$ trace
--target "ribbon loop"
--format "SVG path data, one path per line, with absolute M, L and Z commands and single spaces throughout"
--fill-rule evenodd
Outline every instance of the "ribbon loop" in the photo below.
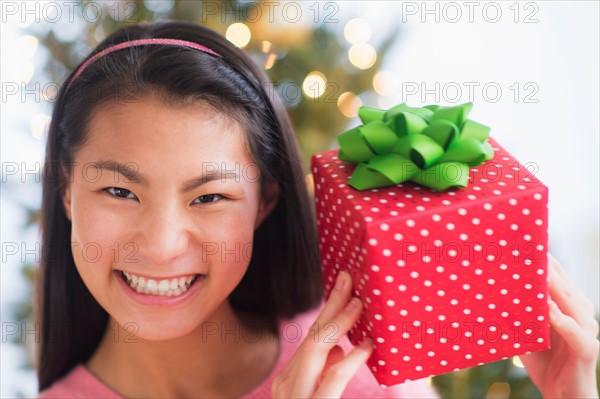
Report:
M 351 162 L 363 162 L 367 161 L 375 155 L 366 143 L 359 132 L 359 128 L 355 128 L 343 133 L 338 136 L 338 141 L 340 145 L 340 150 L 338 156 L 341 160 Z
M 351 162 L 358 164 L 347 184 L 359 190 L 388 186 L 408 181 L 412 181 L 440 191 L 453 187 L 466 187 L 469 179 L 469 167 L 475 166 L 493 158 L 494 152 L 487 140 L 491 128 L 466 118 L 474 104 L 466 103 L 461 105 L 449 107 L 434 105 L 418 108 L 400 104 L 386 110 L 363 106 L 358 113 L 363 125 L 349 130 L 337 136 L 340 147 L 338 156 L 340 160 Z
M 361 120 L 364 124 L 374 121 L 380 120 L 384 120 L 386 112 L 372 107 L 363 106 L 358 110 L 358 115 Z
M 439 158 L 443 156 L 444 152 L 443 148 L 430 138 L 424 135 L 419 135 L 415 134 L 400 138 L 393 147 L 392 151 L 397 153 L 409 159 L 421 168 L 427 168 L 434 164 Z
M 419 171 L 419 167 L 409 160 L 399 154 L 391 153 L 392 154 L 379 155 L 370 160 L 368 167 L 373 170 L 379 172 L 395 184 L 396 184 L 409 179 L 417 174 Z
M 416 135 L 420 133 L 423 129 L 427 127 L 427 122 L 420 117 L 407 111 L 399 113 L 388 119 L 388 126 L 395 132 L 398 137 L 409 135 Z
M 430 137 L 446 150 L 456 141 L 459 135 L 459 131 L 456 125 L 450 121 L 444 120 L 437 120 L 432 122 L 431 122 L 429 126 L 422 131 L 422 134 Z
M 388 152 L 388 151 L 397 139 L 397 137 L 393 130 L 390 129 L 386 123 L 380 120 L 376 120 L 357 128 L 364 138 L 371 149 L 377 154 L 382 154 Z
M 450 107 L 441 107 L 437 108 L 430 119 L 430 123 L 439 120 L 447 120 L 453 123 L 457 126 L 462 128 L 464 122 L 468 113 L 469 113 L 472 108 L 473 104 L 469 102 L 462 105 Z

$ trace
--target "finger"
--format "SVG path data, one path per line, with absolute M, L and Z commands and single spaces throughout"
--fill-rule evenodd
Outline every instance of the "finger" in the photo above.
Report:
M 368 359 L 371 355 L 374 348 L 372 341 L 367 337 L 343 359 L 330 367 L 321 384 L 313 397 L 322 398 L 339 398 L 343 393 L 348 383 L 360 368 Z
M 320 346 L 329 351 L 334 345 L 338 343 L 339 339 L 346 335 L 355 324 L 362 313 L 363 304 L 359 297 L 353 297 L 345 306 L 337 315 L 325 323 L 322 324 L 314 323 L 317 333 L 311 341 L 305 340 L 307 345 L 313 345 Z
M 284 381 L 289 375 L 289 382 L 284 388 L 295 396 L 304 397 L 313 394 L 326 362 L 329 352 L 339 339 L 339 326 L 344 326 L 346 330 L 340 333 L 346 333 L 355 322 L 360 314 L 360 307 L 356 308 L 356 301 L 348 302 L 352 287 L 350 274 L 346 272 L 340 272 L 336 280 L 336 284 L 326 304 L 311 327 L 308 334 L 278 379 L 278 382 Z M 332 328 L 337 329 L 336 336 L 324 345 L 322 341 L 324 337 L 331 338 Z M 354 306 L 348 307 L 351 302 Z
M 548 252 L 550 274 L 554 272 L 559 275 L 558 276 L 567 286 L 571 287 L 571 291 L 580 298 L 581 302 L 581 307 L 582 305 L 593 318 L 595 315 L 595 309 L 594 305 L 590 299 L 583 293 L 583 291 L 576 286 L 565 270 L 560 264 L 556 258 L 549 253 Z
M 596 352 L 598 343 L 595 337 L 590 337 L 582 327 L 572 318 L 562 312 L 554 301 L 550 300 L 549 302 L 550 312 L 550 323 L 555 330 L 566 342 L 577 357 L 584 357 L 589 353 L 593 345 L 596 345 Z
M 318 382 L 319 385 L 329 369 L 333 365 L 337 363 L 343 359 L 345 355 L 344 351 L 341 346 L 335 345 L 329 352 L 324 366 L 323 371 Z
M 578 288 L 573 285 L 571 281 L 564 279 L 556 269 L 556 266 L 550 262 L 549 275 L 550 276 L 549 289 L 551 298 L 555 301 L 561 310 L 563 312 L 576 320 L 580 324 L 584 326 L 589 326 L 591 320 L 593 320 L 593 313 L 590 312 L 586 303 L 587 299 L 582 297 L 583 295 L 579 292 Z
M 322 325 L 332 320 L 344 307 L 348 302 L 351 296 L 352 282 L 350 274 L 346 271 L 340 271 L 336 279 L 336 283 L 327 301 L 318 316 L 314 324 Z
M 565 305 L 564 304 L 560 304 L 556 301 L 552 300 L 555 298 L 550 297 L 549 301 L 549 305 L 552 306 L 550 303 L 554 303 L 557 308 L 558 308 L 560 313 L 566 317 L 574 321 L 579 327 L 583 331 L 590 337 L 596 338 L 598 334 L 599 330 L 598 322 L 592 317 L 588 317 L 584 319 L 580 320 L 568 311 L 563 310 Z M 551 307 L 550 311 L 552 311 Z
M 346 334 L 356 322 L 362 311 L 362 303 L 359 298 L 353 298 L 342 311 L 329 322 L 319 326 L 315 329 L 316 333 L 312 337 L 308 337 L 304 340 L 299 349 L 299 355 L 297 372 L 304 377 L 296 380 L 292 392 L 295 396 L 304 397 L 315 392 L 329 352 L 338 342 L 341 337 Z
M 575 285 L 565 270 L 554 256 L 548 254 L 548 258 L 550 267 L 554 269 L 560 276 L 560 277 L 572 287 L 574 288 L 574 292 L 578 295 L 582 303 L 581 304 L 586 311 L 593 317 L 596 315 L 596 309 L 593 302 Z

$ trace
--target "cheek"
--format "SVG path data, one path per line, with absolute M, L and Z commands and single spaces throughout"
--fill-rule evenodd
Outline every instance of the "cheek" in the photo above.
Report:
M 209 264 L 211 276 L 213 280 L 219 280 L 219 285 L 228 291 L 233 290 L 241 280 L 246 272 L 253 252 L 254 227 L 254 219 L 252 213 L 247 210 L 244 212 L 239 212 L 234 216 L 221 219 L 219 224 L 208 231 L 204 230 L 204 234 L 205 238 L 202 242 L 202 251 L 203 260 Z
M 72 208 L 73 219 L 71 237 L 72 251 L 76 266 L 86 283 L 92 279 L 98 280 L 109 275 L 111 264 L 123 256 L 123 248 L 118 245 L 120 232 L 117 227 L 123 220 L 116 220 L 114 214 L 105 212 L 86 201 L 84 195 L 81 201 Z
M 238 219 L 238 221 L 229 225 L 223 224 L 216 235 L 214 231 L 206 235 L 206 239 L 202 243 L 203 254 L 210 256 L 211 263 L 221 264 L 225 267 L 230 268 L 237 268 L 242 267 L 248 264 L 252 255 L 254 232 L 251 225 L 243 221 Z

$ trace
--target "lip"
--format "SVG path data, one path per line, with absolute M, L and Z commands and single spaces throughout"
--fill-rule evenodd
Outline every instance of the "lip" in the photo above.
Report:
M 126 283 L 121 276 L 121 271 L 114 269 L 113 274 L 127 295 L 138 303 L 146 306 L 163 307 L 171 307 L 179 305 L 190 300 L 190 299 L 201 287 L 207 275 L 201 275 L 196 278 L 196 280 L 187 291 L 178 296 L 165 296 L 145 294 L 139 293 Z M 145 277 L 147 276 L 135 274 L 138 276 L 147 278 Z M 191 275 L 189 274 L 185 275 L 180 275 L 180 277 Z M 149 277 L 153 279 L 161 279 L 154 277 Z
M 199 274 L 203 274 L 205 275 L 207 273 L 199 273 L 195 272 L 191 273 L 183 274 L 168 276 L 153 276 L 130 271 L 126 270 L 115 270 L 117 273 L 122 272 L 126 272 L 130 274 L 132 274 L 138 277 L 142 277 L 146 279 L 152 279 L 157 281 L 162 280 L 170 280 L 174 278 L 188 277 L 193 276 Z

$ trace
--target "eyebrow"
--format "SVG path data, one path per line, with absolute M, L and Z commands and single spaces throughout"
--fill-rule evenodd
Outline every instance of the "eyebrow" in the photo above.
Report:
M 125 164 L 112 160 L 99 160 L 91 163 L 95 169 L 112 171 L 123 176 L 132 183 L 136 183 L 146 187 L 149 186 L 149 179 L 139 172 L 135 163 L 131 162 Z M 186 193 L 202 185 L 211 181 L 222 179 L 222 180 L 235 178 L 238 182 L 239 176 L 235 171 L 228 171 L 224 174 L 219 170 L 214 170 L 214 169 L 205 174 L 191 179 L 185 182 L 181 188 L 181 192 Z

